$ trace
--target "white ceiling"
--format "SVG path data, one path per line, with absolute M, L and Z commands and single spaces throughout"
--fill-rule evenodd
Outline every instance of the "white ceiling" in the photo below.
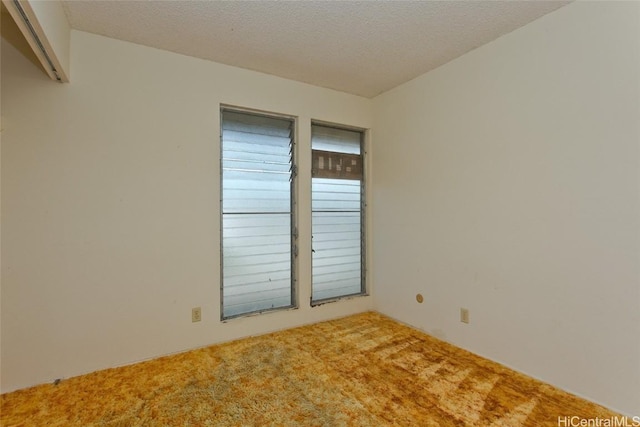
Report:
M 72 28 L 131 42 L 253 70 L 367 97 L 372 97 L 414 78 L 500 36 L 524 25 L 568 3 L 568 1 L 259 1 L 160 1 L 156 0 L 123 1 L 83 0 L 81 1 L 62 1 Z

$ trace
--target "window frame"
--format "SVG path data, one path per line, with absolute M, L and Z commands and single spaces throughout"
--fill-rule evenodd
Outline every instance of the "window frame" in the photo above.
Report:
M 360 279 L 360 292 L 356 293 L 317 299 L 314 300 L 313 296 L 314 292 L 313 271 L 314 271 L 313 260 L 313 206 L 311 206 L 311 250 L 311 265 L 310 300 L 310 306 L 315 307 L 328 303 L 337 301 L 365 296 L 369 295 L 368 289 L 367 270 L 367 200 L 368 154 L 367 150 L 368 130 L 363 128 L 318 120 L 311 120 L 310 127 L 310 155 L 312 155 L 313 149 L 313 126 L 318 126 L 340 130 L 356 132 L 360 134 L 360 152 L 362 167 L 362 177 L 360 181 Z M 313 201 L 313 177 L 312 175 L 309 197 Z
M 265 313 L 299 308 L 298 295 L 298 204 L 297 200 L 298 178 L 298 160 L 297 156 L 298 120 L 296 116 L 271 112 L 223 104 L 219 106 L 219 148 L 218 152 L 219 158 L 219 206 L 220 212 L 219 217 L 220 243 L 220 283 L 219 287 L 220 297 L 220 321 L 225 322 L 237 318 L 259 315 Z M 224 311 L 224 221 L 224 186 L 223 151 L 224 147 L 223 140 L 224 124 L 223 115 L 227 112 L 291 121 L 291 169 L 289 193 L 290 197 L 290 297 L 291 304 L 285 306 L 262 309 L 225 316 Z

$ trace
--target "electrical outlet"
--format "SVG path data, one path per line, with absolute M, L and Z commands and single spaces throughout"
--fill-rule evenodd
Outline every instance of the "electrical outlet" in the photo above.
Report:
M 465 308 L 461 308 L 460 311 L 460 322 L 468 324 L 469 322 L 469 310 Z
M 196 307 L 192 309 L 192 322 L 200 322 L 201 320 L 201 309 L 200 307 Z

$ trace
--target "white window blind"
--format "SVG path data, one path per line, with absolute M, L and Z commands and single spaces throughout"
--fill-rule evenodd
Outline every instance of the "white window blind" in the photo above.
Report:
M 314 163 L 325 171 L 314 169 L 312 182 L 312 303 L 347 296 L 365 293 L 364 236 L 364 202 L 363 197 L 364 183 L 363 179 L 353 179 L 352 175 L 345 173 L 352 163 L 362 166 L 362 133 L 358 131 L 339 129 L 322 125 L 312 125 L 312 150 L 314 150 Z M 332 156 L 331 153 L 346 153 L 360 156 L 348 156 L 349 163 L 340 155 Z M 340 178 L 327 178 L 327 176 L 343 176 Z
M 222 319 L 249 313 L 294 306 L 293 286 L 294 224 L 293 206 L 294 166 L 293 120 L 226 110 L 222 110 L 222 162 Z

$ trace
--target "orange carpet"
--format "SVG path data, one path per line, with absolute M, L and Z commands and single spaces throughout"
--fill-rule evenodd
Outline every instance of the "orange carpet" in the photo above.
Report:
M 376 313 L 365 313 L 345 318 L 210 347 L 129 366 L 101 371 L 0 396 L 0 426 L 400 426 L 532 426 L 558 426 L 558 417 L 577 416 L 587 419 L 617 417 L 615 413 L 452 346 Z

